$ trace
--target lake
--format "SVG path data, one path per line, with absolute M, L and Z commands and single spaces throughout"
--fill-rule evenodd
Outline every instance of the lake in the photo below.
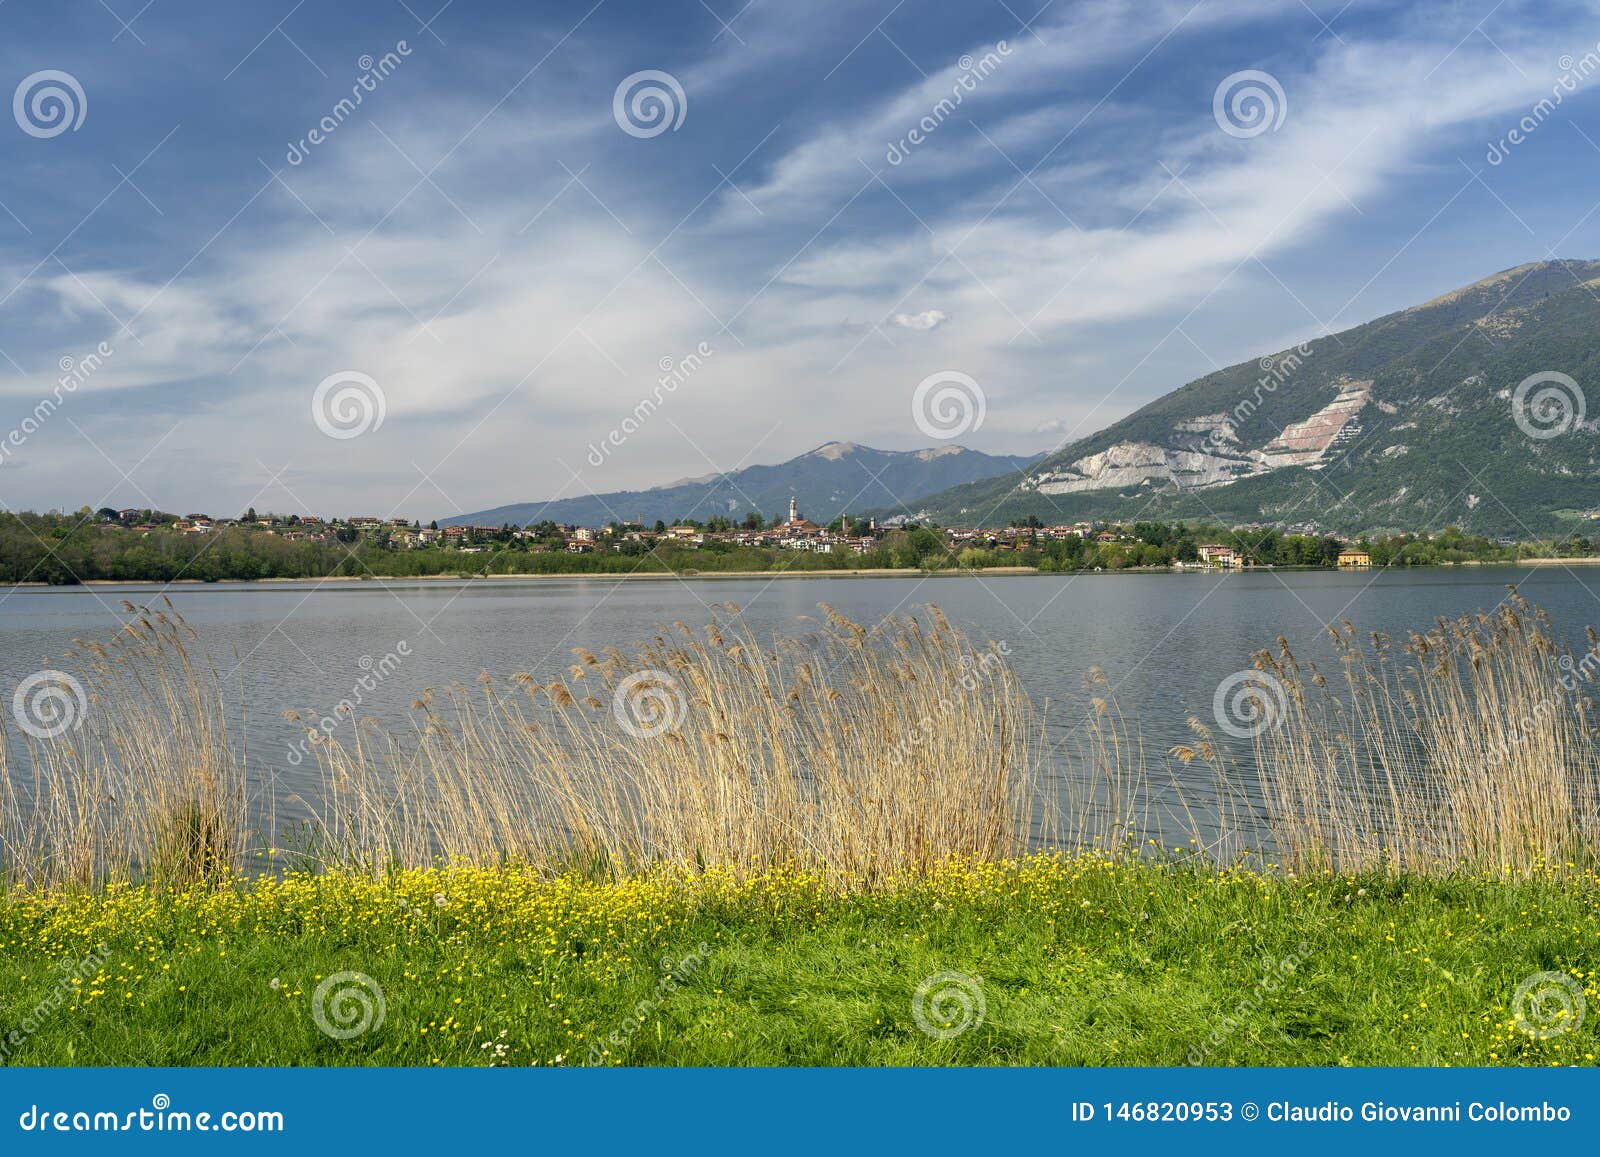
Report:
M 230 701 L 250 704 L 247 741 L 252 777 L 276 785 L 275 798 L 316 795 L 320 778 L 314 762 L 295 749 L 304 729 L 281 718 L 286 709 L 324 716 L 370 672 L 385 671 L 359 713 L 399 724 L 423 689 L 526 670 L 542 682 L 572 662 L 572 647 L 627 646 L 677 619 L 696 627 L 711 619 L 713 605 L 732 600 L 759 634 L 803 632 L 816 625 L 818 602 L 866 623 L 934 603 L 974 638 L 1004 642 L 1025 688 L 1046 713 L 1050 743 L 1069 742 L 1084 721 L 1084 674 L 1095 665 L 1104 670 L 1125 713 L 1137 722 L 1151 753 L 1191 738 L 1184 721 L 1191 715 L 1212 722 L 1213 696 L 1222 679 L 1250 666 L 1250 654 L 1284 634 L 1301 658 L 1331 659 L 1325 626 L 1339 619 L 1402 636 L 1437 617 L 1493 607 L 1511 582 L 1550 613 L 1561 633 L 1576 644 L 1586 624 L 1600 621 L 1600 570 L 1579 567 L 1480 567 L 1367 572 L 1289 571 L 957 576 L 572 579 L 183 585 L 164 592 L 202 639 L 227 682 Z M 0 680 L 7 706 L 18 681 L 59 661 L 74 638 L 105 639 L 123 623 L 122 599 L 149 604 L 163 593 L 153 586 L 15 589 L 0 593 Z M 279 820 L 299 818 L 304 810 L 280 801 Z

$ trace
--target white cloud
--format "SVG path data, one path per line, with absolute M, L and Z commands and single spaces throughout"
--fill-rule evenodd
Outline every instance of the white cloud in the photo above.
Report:
M 899 313 L 893 314 L 890 321 L 893 326 L 904 329 L 924 332 L 933 330 L 948 320 L 947 313 L 938 309 L 928 309 L 915 314 Z

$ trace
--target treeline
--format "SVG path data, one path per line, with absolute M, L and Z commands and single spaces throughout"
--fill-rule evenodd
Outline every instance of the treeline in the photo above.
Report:
M 254 526 L 224 526 L 205 534 L 183 534 L 168 526 L 139 532 L 92 519 L 58 514 L 0 514 L 0 583 L 38 582 L 65 585 L 86 581 L 193 581 L 518 574 L 599 574 L 849 569 L 975 569 L 1026 565 L 1050 572 L 1164 567 L 1198 562 L 1200 545 L 1229 545 L 1253 566 L 1332 567 L 1347 546 L 1367 550 L 1373 567 L 1516 561 L 1536 557 L 1584 557 L 1595 553 L 1596 541 L 1579 535 L 1555 542 L 1505 544 L 1450 528 L 1434 536 L 1401 535 L 1343 540 L 1339 538 L 1177 523 L 1143 522 L 1108 529 L 1113 541 L 1074 537 L 1048 538 L 1030 525 L 960 544 L 938 528 L 914 527 L 889 531 L 862 555 L 843 547 L 820 552 L 748 546 L 710 538 L 698 547 L 665 540 L 650 543 L 607 538 L 596 550 L 575 554 L 560 548 L 558 540 L 518 539 L 508 529 L 471 551 L 433 546 L 405 550 L 388 544 L 386 532 L 369 536 L 341 527 L 336 541 L 291 540 Z
M 622 574 L 631 572 L 853 569 L 950 565 L 942 537 L 930 530 L 892 531 L 864 555 L 844 550 L 816 552 L 749 547 L 710 541 L 697 548 L 662 541 L 652 546 L 627 541 L 592 552 L 572 553 L 504 533 L 475 552 L 437 547 L 393 548 L 380 536 L 352 535 L 352 541 L 319 542 L 287 539 L 262 528 L 226 526 L 204 534 L 184 534 L 167 527 L 138 532 L 91 519 L 55 514 L 0 514 L 0 584 L 30 582 L 69 585 L 85 581 L 241 581 L 335 577 L 406 577 L 502 574 Z
M 1344 539 L 1330 535 L 1287 534 L 1273 529 L 1231 529 L 1200 524 L 1141 522 L 1108 529 L 1119 537 L 1111 543 L 1076 537 L 1046 541 L 1036 540 L 1024 549 L 1004 550 L 968 548 L 957 555 L 957 565 L 982 567 L 1006 562 L 1032 564 L 1046 571 L 1172 567 L 1175 563 L 1198 564 L 1200 546 L 1211 544 L 1231 547 L 1251 566 L 1298 567 L 1334 567 L 1343 549 L 1367 550 L 1373 567 L 1437 565 L 1470 562 L 1510 562 L 1537 557 L 1583 557 L 1595 552 L 1594 541 L 1578 535 L 1556 542 L 1505 544 L 1450 527 L 1432 536 L 1412 534 Z

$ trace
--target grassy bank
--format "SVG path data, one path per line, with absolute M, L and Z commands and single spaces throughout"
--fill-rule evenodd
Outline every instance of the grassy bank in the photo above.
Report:
M 818 876 L 772 870 L 740 880 L 725 872 L 600 884 L 501 869 L 406 872 L 386 879 L 325 874 L 187 893 L 122 886 L 94 894 L 26 893 L 0 902 L 0 1064 L 784 1064 L 1591 1064 L 1598 1052 L 1593 963 L 1600 930 L 1600 878 L 1568 871 L 1515 878 L 1291 877 L 1095 857 L 947 868 L 870 893 L 843 894 Z M 1535 1000 L 1515 1001 L 1520 983 L 1552 970 L 1576 977 L 1591 1015 L 1573 1029 L 1553 997 L 1571 989 L 1547 977 Z M 326 1000 L 315 998 L 323 979 L 354 971 Z M 918 985 L 933 980 L 917 1017 Z

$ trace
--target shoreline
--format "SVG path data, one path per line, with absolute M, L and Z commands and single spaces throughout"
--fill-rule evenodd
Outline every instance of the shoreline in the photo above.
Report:
M 1579 558 L 1538 558 L 1513 561 L 1477 560 L 1391 568 L 1332 568 L 1313 566 L 1226 568 L 1127 567 L 1116 570 L 1047 571 L 1033 566 L 1006 566 L 975 569 L 947 568 L 929 571 L 916 568 L 845 568 L 712 571 L 695 570 L 671 571 L 516 573 L 484 575 L 441 574 L 423 575 L 339 575 L 316 577 L 273 577 L 254 579 L 92 579 L 73 584 L 57 584 L 33 581 L 1 585 L 9 589 L 71 590 L 89 588 L 119 587 L 222 588 L 374 583 L 453 583 L 593 580 L 597 581 L 794 579 L 807 578 L 967 578 L 1057 575 L 1066 578 L 1096 575 L 1159 574 L 1229 575 L 1315 571 L 1331 573 L 1370 574 L 1387 570 L 1422 570 L 1474 567 L 1537 568 L 1600 564 L 1600 556 Z
M 204 580 L 200 579 L 158 580 L 127 580 L 93 579 L 76 584 L 20 583 L 13 586 L 69 590 L 78 587 L 162 586 L 203 587 L 340 583 L 479 582 L 588 579 L 609 581 L 620 580 L 721 579 L 832 577 L 969 577 L 979 575 L 1013 575 L 1046 573 L 1035 567 L 1017 566 L 988 568 L 976 571 L 950 569 L 929 572 L 913 568 L 849 568 L 712 571 L 691 570 L 679 571 L 516 573 L 465 576 L 458 574 L 420 575 L 344 575 L 320 577 Z
M 1559 566 L 1600 564 L 1600 556 L 1588 556 L 1579 558 L 1536 558 L 1522 559 L 1515 562 L 1495 563 L 1473 560 L 1454 565 L 1475 566 L 1502 565 L 1509 566 Z

